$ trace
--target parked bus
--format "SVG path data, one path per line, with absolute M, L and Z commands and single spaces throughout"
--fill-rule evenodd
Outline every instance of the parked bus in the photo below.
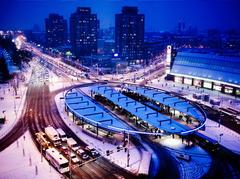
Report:
M 60 173 L 64 173 L 69 172 L 69 168 L 68 164 L 69 164 L 68 160 L 62 155 L 54 148 L 50 148 L 46 150 L 46 158 Z
M 61 140 L 58 133 L 55 129 L 56 128 L 51 127 L 53 126 L 49 126 L 45 128 L 45 132 L 48 137 L 54 145 L 54 146 L 58 146 L 61 145 Z

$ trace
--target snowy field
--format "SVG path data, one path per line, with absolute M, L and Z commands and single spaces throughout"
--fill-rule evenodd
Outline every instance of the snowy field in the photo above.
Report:
M 25 76 L 25 81 L 18 80 L 19 86 L 17 89 L 17 95 L 15 95 L 15 92 L 13 88 L 10 84 L 0 84 L 0 97 L 2 97 L 5 99 L 0 100 L 0 104 L 1 108 L 0 112 L 0 116 L 4 117 L 5 115 L 6 119 L 6 120 L 5 124 L 1 125 L 0 128 L 0 138 L 3 138 L 12 128 L 15 125 L 22 113 L 23 108 L 26 96 L 27 89 L 27 85 L 29 81 L 31 76 L 32 70 L 30 67 L 27 72 L 25 72 L 21 73 Z
M 205 131 L 201 131 L 201 129 L 199 132 L 219 142 L 220 144 L 221 145 L 236 153 L 240 154 L 240 134 L 237 133 L 222 125 L 221 124 L 219 128 L 217 123 L 214 121 L 208 119 L 207 118 Z M 224 134 L 221 136 L 220 138 L 220 134 Z
M 25 141 L 22 135 L 22 137 L 21 137 L 7 148 L 3 151 L 0 154 L 0 161 L 1 165 L 0 170 L 0 179 L 34 179 L 32 178 L 39 179 L 46 179 L 50 178 L 57 179 L 63 178 L 47 161 L 43 156 L 43 159 L 41 163 L 41 155 L 40 153 L 33 142 L 29 132 L 27 132 L 23 135 L 25 135 Z
M 186 144 L 182 143 L 182 140 L 179 138 L 174 138 L 174 139 L 170 136 L 159 140 L 159 142 L 170 150 L 173 156 L 179 161 L 181 170 L 181 178 L 192 178 L 197 179 L 202 177 L 209 170 L 211 163 L 211 158 L 206 151 L 204 151 L 201 147 L 197 146 L 193 146 L 189 148 L 186 148 Z M 185 154 L 192 156 L 190 161 L 186 161 L 182 159 L 177 158 L 178 153 Z

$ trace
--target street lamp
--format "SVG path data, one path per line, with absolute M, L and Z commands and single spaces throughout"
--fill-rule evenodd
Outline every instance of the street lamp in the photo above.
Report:
M 222 132 L 219 136 L 219 144 L 221 141 L 221 139 L 223 135 L 223 134 Z
M 127 167 L 129 167 L 130 156 L 129 149 L 129 129 L 128 131 L 128 140 L 127 153 Z

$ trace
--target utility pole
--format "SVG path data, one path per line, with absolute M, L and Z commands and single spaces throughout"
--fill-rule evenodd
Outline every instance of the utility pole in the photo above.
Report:
M 69 147 L 69 167 L 70 179 L 72 179 L 72 175 L 71 164 L 71 149 Z
M 41 143 L 41 162 L 43 162 L 43 147 Z
M 127 153 L 127 167 L 129 167 L 130 156 L 129 151 L 129 129 L 128 131 L 128 140 Z

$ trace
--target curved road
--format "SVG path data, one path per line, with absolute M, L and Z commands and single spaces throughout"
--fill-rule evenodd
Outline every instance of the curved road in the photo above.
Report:
M 61 89 L 53 93 L 50 93 L 49 86 L 42 83 L 36 85 L 30 84 L 26 95 L 26 99 L 21 117 L 17 124 L 14 127 L 5 137 L 0 140 L 0 151 L 4 150 L 22 135 L 23 135 L 28 128 L 32 137 L 32 138 L 36 145 L 38 145 L 35 140 L 35 133 L 39 131 L 43 131 L 45 126 L 51 125 L 57 128 L 61 128 L 65 131 L 67 135 L 72 137 L 82 146 L 87 145 L 79 139 L 68 127 L 62 120 L 60 116 L 54 100 L 55 95 L 61 91 Z M 107 159 L 102 158 L 84 165 L 85 166 L 75 168 L 73 172 L 73 178 L 95 179 L 98 178 L 116 178 L 120 177 L 129 178 L 135 178 L 137 177 L 127 172 L 123 169 L 110 163 Z

